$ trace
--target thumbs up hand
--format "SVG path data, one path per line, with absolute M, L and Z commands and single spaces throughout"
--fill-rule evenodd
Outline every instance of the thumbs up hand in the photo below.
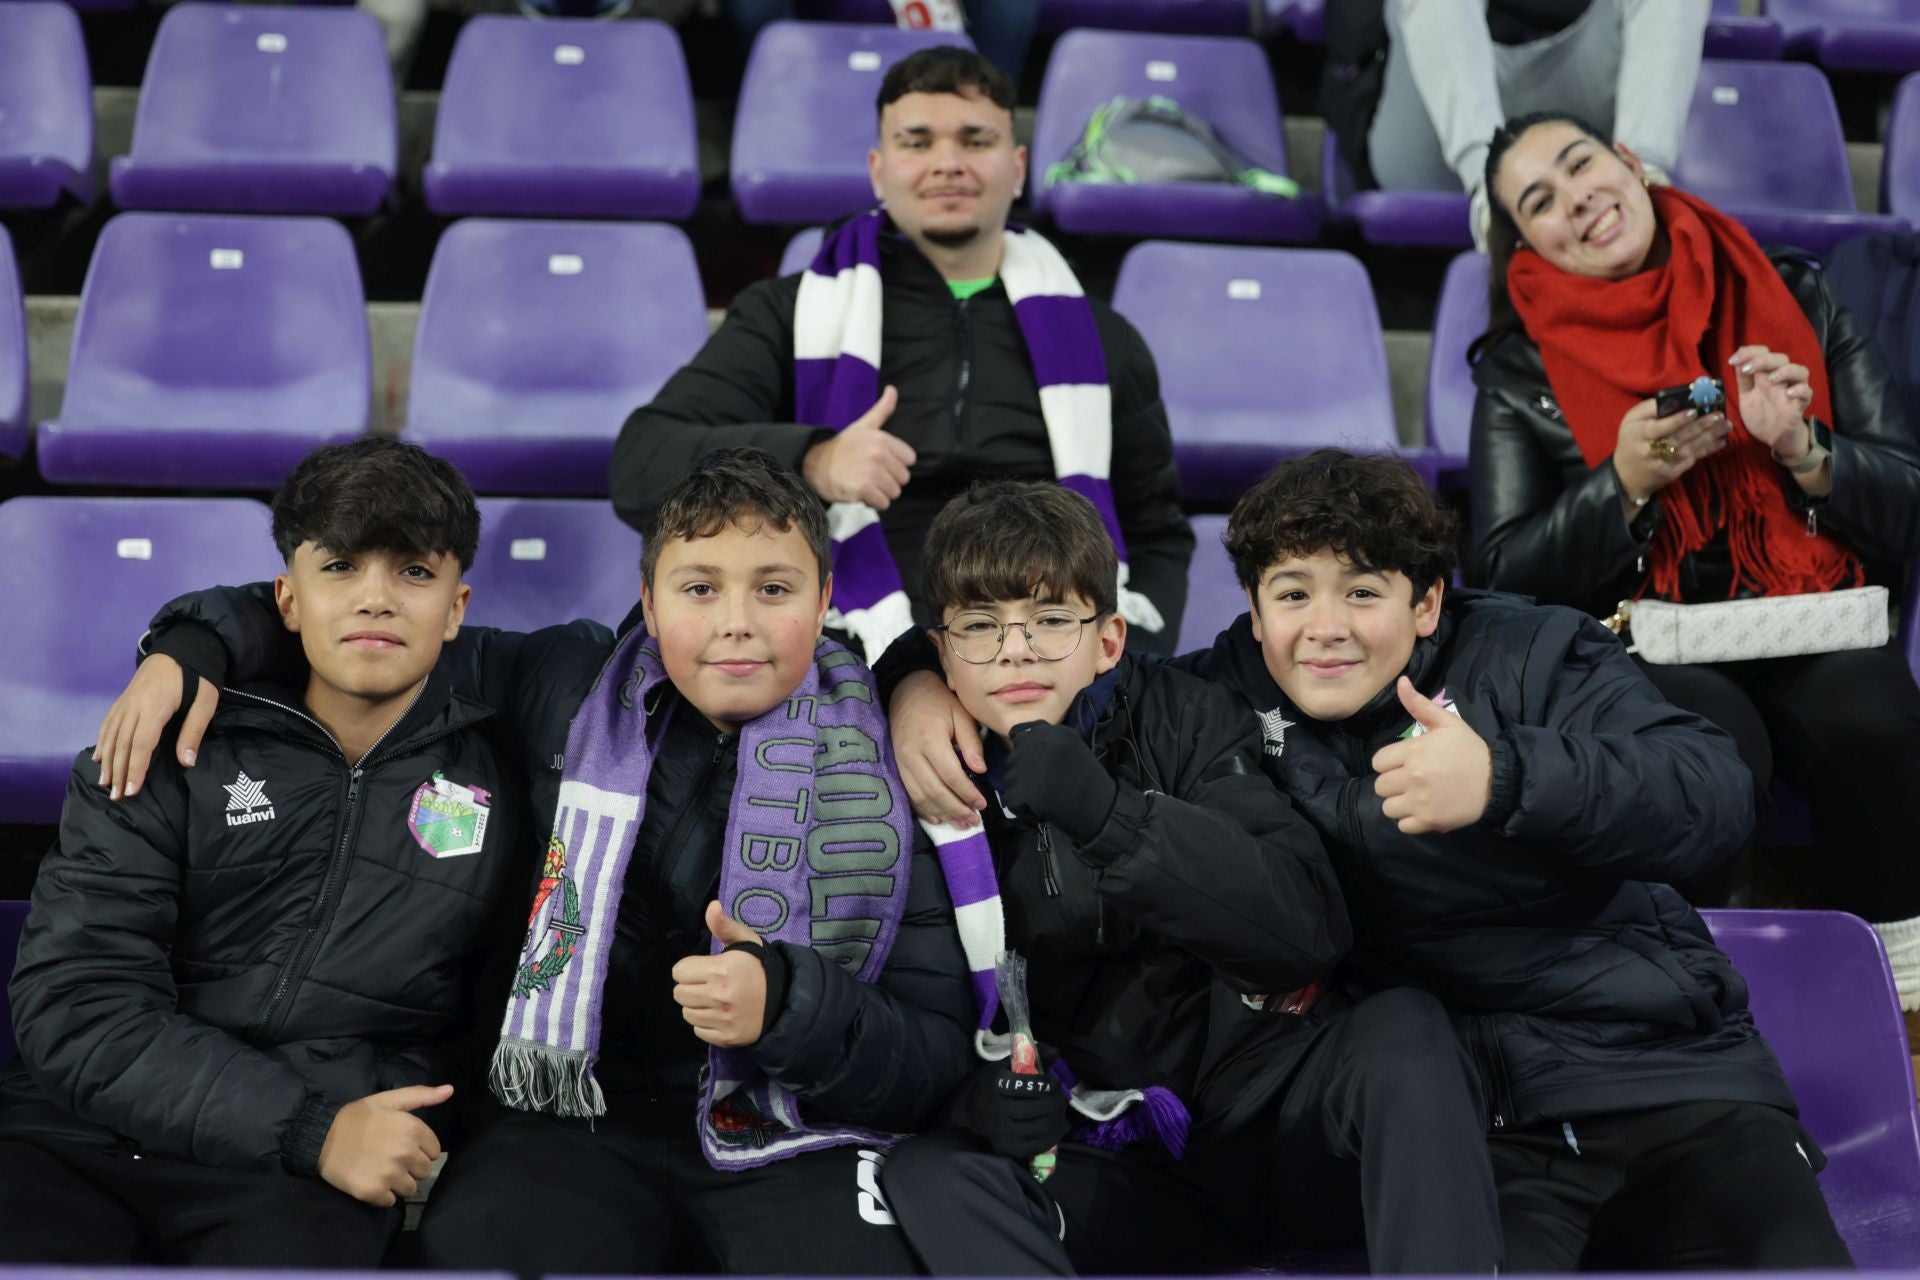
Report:
M 1370 765 L 1377 774 L 1374 790 L 1384 799 L 1383 814 L 1397 821 L 1400 832 L 1411 835 L 1447 832 L 1474 824 L 1485 814 L 1491 795 L 1492 755 L 1487 743 L 1461 718 L 1421 695 L 1404 675 L 1396 686 L 1403 707 L 1426 732 L 1391 744 L 1376 753 Z
M 753 929 L 727 916 L 717 900 L 706 909 L 705 922 L 714 939 L 727 949 L 716 955 L 700 955 L 685 957 L 673 966 L 673 999 L 682 1007 L 682 1016 L 700 1040 L 722 1047 L 736 1048 L 754 1045 L 764 1032 L 767 996 L 767 975 L 761 953 L 763 941 Z

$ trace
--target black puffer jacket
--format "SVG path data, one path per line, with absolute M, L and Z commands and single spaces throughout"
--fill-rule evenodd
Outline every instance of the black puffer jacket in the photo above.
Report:
M 946 501 L 978 480 L 1053 480 L 1056 476 L 1030 358 L 1004 287 L 998 283 L 965 301 L 956 301 L 939 273 L 909 241 L 882 237 L 883 310 L 880 385 L 897 387 L 900 402 L 885 428 L 916 449 L 910 484 L 880 521 L 918 620 L 932 623 L 921 589 L 920 555 L 927 527 Z M 757 283 L 741 293 L 702 351 L 626 422 L 614 452 L 610 484 L 616 510 L 638 528 L 669 486 L 710 450 L 748 445 L 765 449 L 797 471 L 807 448 L 832 436 L 830 430 L 794 423 L 794 310 L 800 276 Z M 1112 489 L 1129 556 L 1130 586 L 1153 601 L 1167 624 L 1158 634 L 1135 628 L 1132 640 L 1152 651 L 1170 654 L 1178 633 L 1193 542 L 1183 510 L 1167 421 L 1152 356 L 1136 330 L 1102 301 L 1090 298 L 1112 389 Z
M 96 784 L 100 767 L 80 755 L 70 781 L 57 844 L 41 866 L 10 992 L 21 1057 L 0 1082 L 0 1136 L 41 1135 L 170 1154 L 221 1167 L 312 1173 L 336 1109 L 368 1094 L 409 1085 L 454 1083 L 457 1105 L 485 1088 L 458 1043 L 474 1015 L 470 989 L 499 910 L 525 880 L 525 792 L 483 730 L 491 711 L 451 692 L 444 658 L 411 708 L 355 767 L 287 690 L 261 684 L 226 690 L 193 770 L 180 770 L 164 742 L 141 793 L 114 804 Z M 417 800 L 440 780 L 473 794 L 488 812 L 478 851 L 430 853 L 409 824 Z M 451 1142 L 448 1108 L 420 1114 Z
M 1476 582 L 1604 616 L 1637 591 L 1644 576 L 1644 560 L 1660 517 L 1658 496 L 1631 528 L 1623 514 L 1619 484 L 1610 460 L 1589 469 L 1558 406 L 1536 345 L 1515 329 L 1491 341 L 1473 370 L 1478 389 L 1470 445 Z M 1892 567 L 1920 553 L 1920 452 L 1883 359 L 1853 315 L 1835 301 L 1817 264 L 1793 253 L 1775 252 L 1774 265 L 1813 325 L 1827 366 L 1833 415 L 1832 494 L 1811 502 L 1781 467 L 1778 483 L 1795 510 L 1811 510 L 1821 530 L 1848 544 L 1870 562 Z M 1726 572 L 1704 563 L 1683 565 L 1683 580 L 1700 582 L 1699 599 L 1725 598 Z
M 945 886 L 930 844 L 922 836 L 914 847 L 905 917 L 879 981 L 865 985 L 811 950 L 780 943 L 770 947 L 769 980 L 784 984 L 784 1006 L 750 1053 L 765 1071 L 827 1117 L 902 1133 L 924 1127 L 970 1068 L 973 997 Z M 691 1109 L 705 1052 L 671 999 L 673 963 L 711 947 L 702 913 L 715 893 L 734 778 L 737 739 L 720 735 L 698 717 L 675 713 L 667 741 L 674 754 L 655 768 L 621 906 L 605 992 L 602 1081 L 614 1108 L 621 1093 L 681 1096 Z M 501 731 L 517 744 L 530 783 L 533 820 L 541 845 L 557 811 L 568 725 L 613 650 L 615 636 L 597 623 L 580 622 L 527 635 L 467 627 L 447 649 L 453 685 L 498 711 Z M 199 592 L 171 603 L 154 622 L 154 647 L 206 668 L 232 655 L 246 669 L 288 669 L 300 656 L 274 620 L 264 585 Z M 488 995 L 497 1027 L 507 970 L 498 967 Z M 523 940 L 517 933 L 499 942 L 509 960 Z
M 1752 821 L 1751 780 L 1724 733 L 1662 700 L 1610 632 L 1576 612 L 1475 592 L 1450 593 L 1434 637 L 1418 641 L 1407 674 L 1429 699 L 1444 695 L 1492 750 L 1491 808 L 1477 825 L 1444 835 L 1406 836 L 1383 814 L 1369 760 L 1411 726 L 1392 685 L 1346 722 L 1318 722 L 1293 708 L 1271 678 L 1244 614 L 1207 650 L 1180 660 L 1268 714 L 1267 769 L 1325 838 L 1346 893 L 1355 928 L 1354 964 L 1377 986 L 1420 986 L 1445 999 L 1481 1068 L 1491 1123 L 1503 1127 L 1704 1100 L 1746 1100 L 1794 1108 L 1786 1082 L 1748 1012 L 1746 984 L 1669 882 L 1696 877 L 1738 849 Z

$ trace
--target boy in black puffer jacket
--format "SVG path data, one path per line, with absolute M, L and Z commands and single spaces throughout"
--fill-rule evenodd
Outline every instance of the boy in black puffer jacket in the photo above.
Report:
M 192 773 L 163 758 L 141 794 L 124 799 L 96 784 L 103 768 L 84 753 L 75 763 L 57 843 L 41 865 L 10 991 L 21 1054 L 0 1085 L 0 1261 L 369 1268 L 378 1265 L 407 1197 L 451 1135 L 449 1099 L 484 1087 L 456 1046 L 479 953 L 499 907 L 524 876 L 524 794 L 484 731 L 492 712 L 452 691 L 440 657 L 464 615 L 480 521 L 471 491 L 452 466 L 393 440 L 365 440 L 315 451 L 293 471 L 274 502 L 274 535 L 288 568 L 273 584 L 279 618 L 305 649 L 305 688 L 258 683 L 229 688 Z

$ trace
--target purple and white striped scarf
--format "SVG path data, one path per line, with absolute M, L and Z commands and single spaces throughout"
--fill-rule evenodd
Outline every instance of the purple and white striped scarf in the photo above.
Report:
M 1008 225 L 999 275 L 1011 301 L 1033 366 L 1056 475 L 1061 484 L 1089 498 L 1100 515 L 1118 554 L 1119 611 L 1130 624 L 1156 633 L 1165 627 L 1163 617 L 1148 598 L 1129 589 L 1127 554 L 1110 484 L 1112 442 L 1111 395 L 1095 317 L 1070 267 L 1054 247 L 1034 231 Z M 880 237 L 890 228 L 883 212 L 877 208 L 846 223 L 825 239 L 801 281 L 794 313 L 795 411 L 798 422 L 842 430 L 867 412 L 878 399 L 882 316 Z M 871 662 L 913 622 L 909 602 L 875 510 L 861 503 L 834 503 L 828 511 L 835 552 L 834 607 L 827 624 L 854 636 Z
M 1005 919 L 990 844 L 983 825 L 969 828 L 922 821 L 921 826 L 934 842 L 950 896 L 979 1011 L 975 1043 L 978 1056 L 989 1061 L 1005 1060 L 1011 1052 L 1010 1037 L 991 1029 L 999 1006 L 995 969 L 996 958 L 1007 949 Z M 1188 1112 L 1173 1091 L 1158 1085 L 1137 1088 L 1095 1089 L 1078 1080 L 1064 1058 L 1057 1058 L 1050 1069 L 1068 1091 L 1071 1106 L 1083 1119 L 1071 1135 L 1075 1141 L 1117 1150 L 1149 1137 L 1157 1138 L 1175 1158 L 1182 1156 L 1190 1124 Z
M 876 980 L 896 939 L 906 899 L 914 833 L 869 673 L 846 647 L 823 639 L 808 674 L 785 702 L 739 728 L 737 775 L 723 848 L 719 896 L 725 910 L 772 942 L 785 942 L 827 955 L 863 983 Z M 675 698 L 655 642 L 638 628 L 619 644 L 570 723 L 553 836 L 490 1074 L 493 1090 L 508 1106 L 575 1117 L 605 1114 L 604 1096 L 592 1073 L 601 1038 L 604 981 L 627 871 L 644 813 L 648 778 Z M 802 1151 L 834 1145 L 889 1143 L 891 1136 L 848 1126 L 810 1124 L 790 1091 L 766 1078 L 747 1051 L 711 1048 L 698 1118 L 703 1150 L 715 1168 L 758 1166 Z

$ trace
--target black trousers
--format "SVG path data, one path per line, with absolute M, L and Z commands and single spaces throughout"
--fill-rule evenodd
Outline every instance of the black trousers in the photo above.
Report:
M 273 1172 L 249 1172 L 214 1168 L 162 1155 L 135 1155 L 111 1148 L 54 1140 L 0 1138 L 0 1262 L 86 1265 L 147 1264 L 272 1268 L 376 1269 L 401 1221 L 400 1210 L 364 1205 L 322 1181 Z
M 607 1115 L 593 1121 L 507 1111 L 449 1158 L 417 1229 L 422 1260 L 428 1267 L 466 1271 L 507 1270 L 522 1276 L 663 1274 L 694 1268 L 694 1258 L 732 1274 L 909 1275 L 918 1269 L 879 1192 L 881 1153 L 848 1146 L 801 1154 L 758 1169 L 715 1171 L 699 1149 L 692 1101 L 669 1105 L 611 1098 Z
M 1038 1185 L 1024 1165 L 986 1151 L 968 1134 L 946 1133 L 918 1136 L 894 1148 L 882 1178 L 889 1202 L 925 1268 L 937 1275 L 1095 1274 L 1197 1271 L 1247 1266 L 1281 1249 L 1364 1243 L 1376 1273 L 1492 1273 L 1501 1262 L 1498 1210 L 1474 1071 L 1437 1000 L 1425 993 L 1402 989 L 1382 992 L 1323 1024 L 1276 1038 L 1271 1048 L 1286 1085 L 1250 1127 L 1210 1140 L 1202 1134 L 1180 1162 L 1148 1146 L 1117 1153 L 1064 1143 L 1049 1181 Z
M 1797 1122 L 1785 1112 L 1762 1104 L 1715 1102 L 1536 1126 L 1493 1137 L 1489 1145 L 1498 1184 L 1508 1271 L 1518 1274 L 1597 1270 L 1710 1270 L 1849 1269 L 1853 1266 L 1818 1186 L 1813 1165 L 1825 1160 Z
M 1668 700 L 1713 722 L 1732 737 L 1762 796 L 1776 773 L 1794 782 L 1807 796 L 1815 846 L 1822 856 L 1835 906 L 1880 923 L 1920 918 L 1920 867 L 1904 802 L 1920 777 L 1920 689 L 1897 647 L 1707 666 L 1664 666 L 1642 663 L 1641 668 Z

